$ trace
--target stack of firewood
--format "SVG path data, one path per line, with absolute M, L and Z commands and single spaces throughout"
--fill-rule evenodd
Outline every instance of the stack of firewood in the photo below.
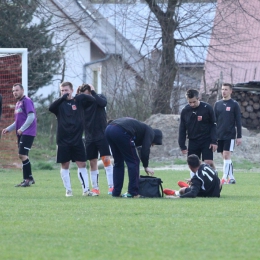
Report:
M 256 128 L 254 129 L 260 128 L 260 95 L 244 91 L 235 91 L 233 90 L 232 98 L 236 100 L 239 103 L 241 111 L 242 121 L 242 125 L 245 127 L 252 128 Z

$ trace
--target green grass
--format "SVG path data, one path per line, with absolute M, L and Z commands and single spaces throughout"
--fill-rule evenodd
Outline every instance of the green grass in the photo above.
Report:
M 173 167 L 175 165 L 185 165 L 187 164 L 186 159 L 186 158 L 177 158 L 173 159 L 167 159 L 163 161 L 150 161 L 149 163 L 149 167 L 155 168 L 160 167 Z
M 182 159 L 184 158 L 177 158 L 174 160 L 174 164 L 177 165 L 186 165 L 187 163 L 187 159 L 186 158 Z
M 55 137 L 52 144 L 50 144 L 50 139 L 49 134 L 45 133 L 39 133 L 35 138 L 33 144 L 33 146 L 30 152 L 30 158 L 36 161 L 49 162 L 50 162 L 53 164 L 54 161 L 55 163 L 56 153 L 56 142 Z
M 239 169 L 250 170 L 257 168 L 260 168 L 260 165 L 258 161 L 258 163 L 247 160 L 233 160 L 232 162 L 233 164 L 235 169 Z
M 121 259 L 125 260 L 136 259 L 170 259 L 259 259 L 260 253 L 259 245 L 260 239 L 260 210 L 259 173 L 253 172 L 235 172 L 237 185 L 224 185 L 221 198 L 171 199 L 133 199 L 113 198 L 106 194 L 107 189 L 104 171 L 100 169 L 100 179 L 101 195 L 97 197 L 81 197 L 82 192 L 76 173 L 76 169 L 72 168 L 71 173 L 72 184 L 74 197 L 67 198 L 60 177 L 59 170 L 38 170 L 34 172 L 36 184 L 28 188 L 14 188 L 14 184 L 21 182 L 22 170 L 0 170 L 0 182 L 1 192 L 0 207 L 0 251 L 1 259 L 84 259 Z M 176 181 L 188 177 L 188 171 L 171 171 L 156 171 L 156 176 L 161 177 L 164 188 L 177 188 Z M 126 184 L 128 178 L 125 174 Z M 125 184 L 123 192 L 127 189 Z

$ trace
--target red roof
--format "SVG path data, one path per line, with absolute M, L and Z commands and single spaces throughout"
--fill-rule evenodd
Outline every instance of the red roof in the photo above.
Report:
M 208 89 L 212 88 L 217 81 L 222 78 L 223 82 L 235 83 L 256 80 L 260 81 L 260 21 L 259 16 L 260 4 L 260 0 L 244 0 L 236 1 L 218 0 L 215 20 L 205 65 L 205 77 L 207 88 Z

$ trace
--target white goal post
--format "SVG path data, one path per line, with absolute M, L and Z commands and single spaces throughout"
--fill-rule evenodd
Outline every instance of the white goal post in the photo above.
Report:
M 21 66 L 22 72 L 22 80 L 21 84 L 23 85 L 25 95 L 28 95 L 28 52 L 27 48 L 0 48 L 0 57 L 3 56 L 7 56 L 17 54 L 21 54 L 22 58 L 22 62 Z M 21 82 L 16 82 L 19 83 Z
M 21 83 L 24 88 L 24 94 L 28 96 L 28 55 L 27 48 L 0 48 L 0 90 L 1 104 L 0 128 L 1 130 L 12 124 L 14 121 L 14 110 L 16 102 L 12 92 L 12 88 L 15 83 Z M 15 130 L 7 135 L 2 136 L 0 131 L 0 168 L 6 168 L 21 167 L 21 162 L 17 155 L 17 139 Z

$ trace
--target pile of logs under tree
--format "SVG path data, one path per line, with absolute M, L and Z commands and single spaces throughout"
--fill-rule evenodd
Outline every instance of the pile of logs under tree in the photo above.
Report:
M 234 99 L 239 103 L 241 111 L 242 121 L 242 125 L 245 127 L 255 129 L 259 129 L 260 127 L 260 94 L 248 92 L 249 91 L 241 91 L 233 90 L 232 97 Z

